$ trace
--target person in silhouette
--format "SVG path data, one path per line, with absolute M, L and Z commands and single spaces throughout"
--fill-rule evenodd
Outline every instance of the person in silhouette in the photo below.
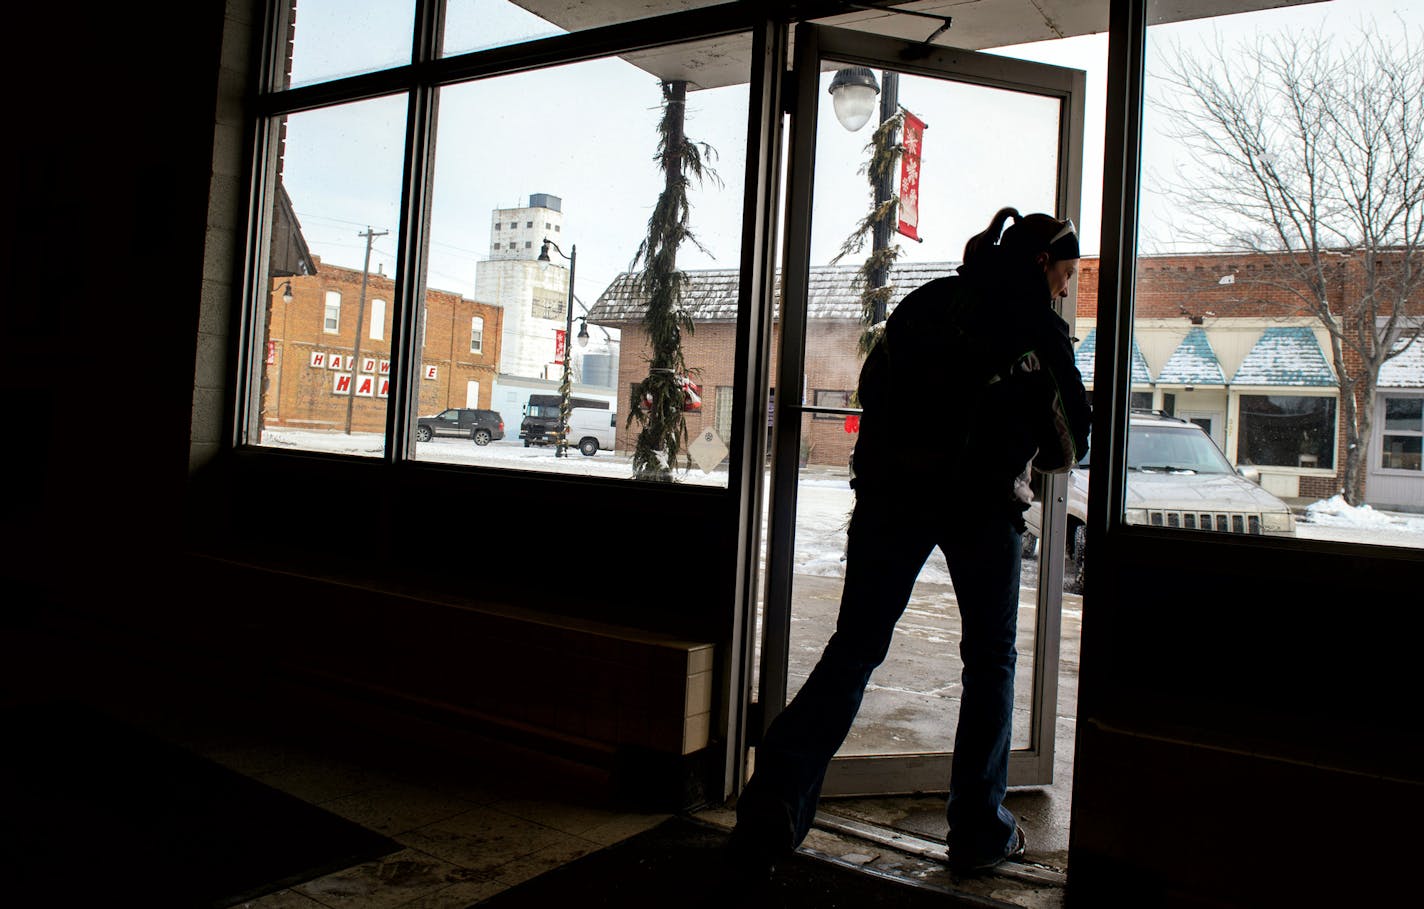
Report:
M 918 574 L 936 545 L 947 561 L 961 618 L 962 693 L 947 806 L 949 862 L 955 874 L 977 873 L 1024 853 L 1024 833 L 1005 805 L 1013 703 L 1023 517 L 1032 499 L 1032 472 L 1066 472 L 1086 449 L 1091 412 L 1074 356 L 1069 328 L 1051 304 L 1066 295 L 1080 255 L 1073 222 L 1005 207 L 995 214 L 988 228 L 968 241 L 957 274 L 928 282 L 905 297 L 885 323 L 859 374 L 860 428 L 850 471 L 856 499 L 849 529 L 844 585 L 835 631 L 805 684 L 773 722 L 755 753 L 755 772 L 740 797 L 728 851 L 736 868 L 763 872 L 801 843 L 811 827 L 828 764 L 850 730 L 872 671 L 883 661 Z

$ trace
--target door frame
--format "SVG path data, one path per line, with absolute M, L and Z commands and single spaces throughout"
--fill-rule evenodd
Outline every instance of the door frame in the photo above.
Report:
M 1056 214 L 1078 220 L 1081 194 L 1085 74 L 1081 71 L 966 50 L 922 44 L 804 22 L 795 29 L 795 66 L 788 83 L 792 96 L 788 174 L 777 388 L 800 388 L 804 367 L 820 64 L 824 59 L 1057 98 L 1060 104 Z M 786 703 L 801 416 L 814 409 L 783 394 L 777 402 L 773 438 L 758 721 L 749 731 L 754 745 Z M 1046 477 L 1034 659 L 1033 708 L 1029 747 L 1010 753 L 1009 785 L 1043 785 L 1052 782 L 1061 619 L 1062 556 L 1066 531 L 1066 479 L 1061 475 Z M 833 760 L 822 790 L 824 795 L 864 795 L 945 790 L 949 776 L 950 753 L 843 756 Z M 1072 323 L 1074 293 L 1063 316 Z

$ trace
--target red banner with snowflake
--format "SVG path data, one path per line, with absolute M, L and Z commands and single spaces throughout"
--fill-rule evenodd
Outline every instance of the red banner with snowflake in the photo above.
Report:
M 922 140 L 926 124 L 906 110 L 903 118 L 902 137 L 902 147 L 897 232 L 918 241 L 918 219 Z

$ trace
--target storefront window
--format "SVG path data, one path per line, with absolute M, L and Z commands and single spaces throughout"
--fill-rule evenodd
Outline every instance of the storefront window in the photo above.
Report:
M 850 407 L 851 390 L 836 390 L 816 389 L 814 393 L 814 402 L 815 406 L 845 408 Z M 813 415 L 813 419 L 824 420 L 844 421 L 844 415 L 838 414 L 822 414 L 818 413 Z
M 1242 395 L 1240 402 L 1240 437 L 1238 457 L 1240 463 L 1261 466 L 1330 469 L 1334 468 L 1336 402 L 1334 398 L 1314 396 Z
M 1125 477 L 1124 520 L 1159 507 L 1172 527 L 1171 510 L 1192 499 L 1205 511 L 1260 520 L 1265 533 L 1317 540 L 1395 544 L 1389 534 L 1351 534 L 1343 525 L 1372 518 L 1361 509 L 1416 501 L 1419 453 L 1419 434 L 1389 427 L 1388 412 L 1409 423 L 1410 404 L 1387 405 L 1385 399 L 1424 380 L 1419 359 L 1381 355 L 1393 342 L 1390 313 L 1413 312 L 1420 292 L 1418 247 L 1403 225 L 1424 215 L 1424 202 L 1406 177 L 1424 144 L 1417 108 L 1420 58 L 1412 42 L 1424 20 L 1417 8 L 1367 0 L 1335 0 L 1298 4 L 1260 4 L 1175 19 L 1179 4 L 1148 0 L 1133 301 L 1133 340 L 1146 361 L 1157 408 L 1210 437 L 1240 475 L 1210 483 L 1184 472 L 1154 486 L 1130 470 Z M 1076 335 L 1088 338 L 1083 289 L 1096 289 L 1095 263 L 1084 261 Z M 1296 517 L 1273 532 L 1268 525 L 1282 513 Z
M 752 35 L 724 20 L 716 28 L 696 15 L 669 17 L 650 48 L 648 29 L 617 29 L 593 51 L 569 52 L 570 63 L 514 61 L 494 48 L 690 10 L 714 0 L 644 4 L 622 12 L 597 4 L 516 4 L 500 0 L 280 1 L 269 38 L 280 65 L 260 90 L 252 127 L 261 149 L 255 164 L 263 249 L 251 259 L 258 298 L 243 429 L 247 445 L 540 472 L 726 486 L 732 389 L 717 412 L 702 406 L 703 387 L 732 386 L 737 332 Z M 451 433 L 436 416 L 454 410 L 465 420 Z M 691 446 L 715 427 L 715 445 Z M 409 110 L 425 110 L 429 117 L 407 125 Z M 390 426 L 402 425 L 398 452 Z
M 730 416 L 731 392 L 703 406 L 701 390 L 731 385 L 740 275 L 733 267 L 740 254 L 749 74 L 744 66 L 723 84 L 682 84 L 674 101 L 655 76 L 706 52 L 701 42 L 663 48 L 657 62 L 612 57 L 447 85 L 440 90 L 426 280 L 426 327 L 415 413 L 415 459 L 502 469 L 632 479 L 649 478 L 634 462 L 647 411 L 632 408 L 630 389 L 652 375 L 653 345 L 645 319 L 650 299 L 637 254 L 649 231 L 649 216 L 668 184 L 656 158 L 662 122 L 676 110 L 705 167 L 703 178 L 684 172 L 696 240 L 678 247 L 674 265 L 685 274 L 681 308 L 692 324 L 678 333 L 685 368 L 677 380 L 686 439 L 668 461 L 678 482 L 725 486 L 729 477 L 720 457 L 694 455 L 690 443 L 725 417 L 716 434 L 729 447 Z M 461 405 L 470 381 L 480 382 L 502 426 L 487 444 L 421 432 L 422 421 L 443 408 Z M 481 141 L 494 128 L 502 135 L 526 137 L 519 155 L 511 157 L 505 144 Z M 479 319 L 486 330 L 468 349 L 450 333 Z M 721 46 L 745 44 L 749 56 L 750 35 L 723 39 Z M 551 118 L 549 107 L 529 99 L 556 100 L 560 115 Z M 567 392 L 569 414 L 560 413 Z
M 1384 469 L 1395 470 L 1420 471 L 1424 466 L 1421 462 L 1421 449 L 1424 445 L 1424 398 L 1390 397 L 1385 401 L 1385 423 L 1383 429 L 1380 466 Z

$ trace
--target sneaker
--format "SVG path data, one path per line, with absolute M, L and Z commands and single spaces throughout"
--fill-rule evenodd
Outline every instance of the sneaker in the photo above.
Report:
M 952 849 L 949 855 L 949 863 L 952 873 L 958 876 L 968 876 L 985 872 L 994 868 L 1006 861 L 1017 861 L 1024 856 L 1026 849 L 1026 838 L 1021 826 L 1016 824 L 1013 844 L 1004 854 L 995 858 L 984 860 L 969 860 L 957 861 Z

